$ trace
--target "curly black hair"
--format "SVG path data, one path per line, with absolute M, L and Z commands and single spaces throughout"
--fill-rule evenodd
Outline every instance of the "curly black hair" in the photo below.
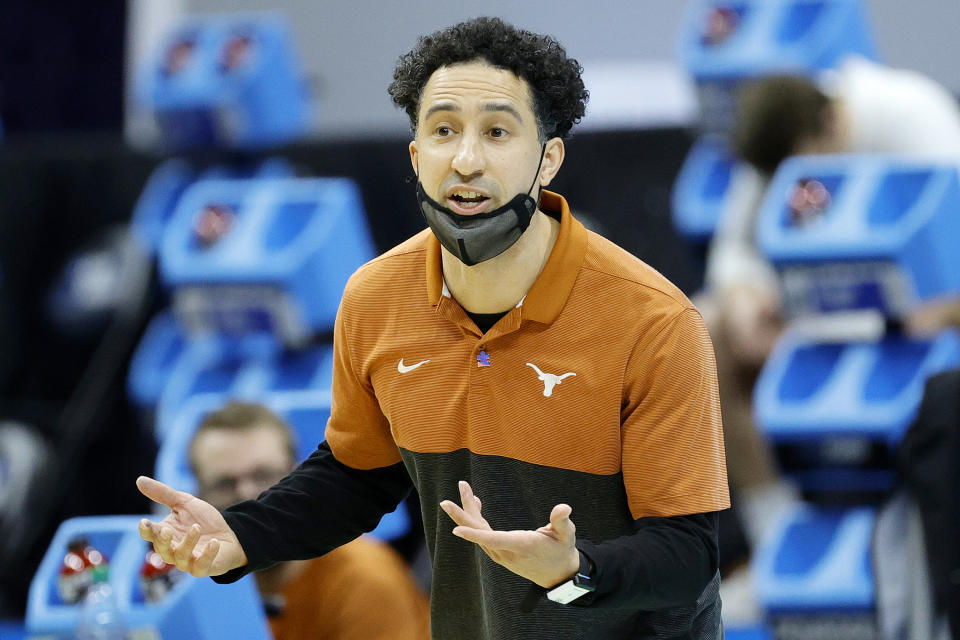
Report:
M 568 57 L 564 48 L 554 38 L 518 29 L 497 18 L 481 17 L 463 22 L 420 38 L 412 51 L 400 57 L 388 90 L 395 104 L 405 110 L 411 120 L 411 129 L 416 132 L 419 105 L 422 91 L 432 73 L 440 67 L 480 60 L 511 72 L 529 84 L 533 98 L 533 106 L 541 142 L 553 137 L 567 137 L 572 127 L 584 117 L 588 93 L 581 78 L 582 67 L 576 60 Z
M 810 79 L 801 76 L 787 75 L 774 75 L 747 83 L 739 91 L 737 116 L 733 134 L 733 145 L 735 153 L 741 158 L 765 173 L 772 174 L 783 159 L 796 153 L 800 142 L 805 138 L 822 135 L 826 129 L 831 101 Z

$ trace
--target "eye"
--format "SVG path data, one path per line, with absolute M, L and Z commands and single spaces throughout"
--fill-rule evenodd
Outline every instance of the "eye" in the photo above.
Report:
M 501 138 L 506 136 L 507 132 L 503 128 L 495 127 L 490 130 L 490 136 L 494 138 Z
M 452 134 L 451 128 L 446 126 L 441 126 L 436 128 L 436 135 L 440 137 L 446 137 Z

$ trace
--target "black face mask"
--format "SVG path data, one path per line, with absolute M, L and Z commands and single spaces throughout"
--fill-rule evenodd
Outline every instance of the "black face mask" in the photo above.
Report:
M 420 182 L 416 185 L 416 195 L 420 209 L 428 225 L 444 247 L 466 265 L 472 266 L 501 254 L 516 242 L 528 227 L 539 202 L 528 194 L 536 184 L 545 151 L 544 145 L 533 182 L 527 192 L 518 194 L 505 204 L 493 210 L 474 215 L 464 215 L 458 214 L 427 196 Z

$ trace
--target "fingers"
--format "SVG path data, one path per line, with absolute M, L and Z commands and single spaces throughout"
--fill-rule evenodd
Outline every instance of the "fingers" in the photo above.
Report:
M 445 500 L 440 502 L 440 507 L 453 521 L 459 525 L 461 524 L 465 524 L 467 520 L 467 516 L 461 508 L 450 500 Z
M 161 535 L 165 528 L 169 530 L 169 527 L 164 527 L 162 523 L 155 523 L 145 518 L 140 520 L 138 529 L 140 535 L 144 540 L 153 543 L 158 553 L 162 551 L 157 547 L 161 542 Z
M 475 518 L 482 518 L 480 513 L 481 509 L 480 499 L 475 496 L 470 485 L 465 481 L 459 481 L 458 486 L 461 497 L 461 503 L 464 511 Z
M 137 488 L 147 497 L 156 502 L 172 508 L 180 506 L 190 495 L 175 490 L 167 485 L 146 476 L 139 476 L 136 481 Z
M 144 518 L 140 520 L 138 529 L 141 537 L 145 540 L 152 543 L 154 550 L 159 553 L 164 561 L 169 564 L 176 564 L 172 548 L 173 536 L 173 529 L 160 523 L 154 523 Z
M 513 531 L 497 531 L 489 529 L 480 529 L 467 526 L 458 526 L 453 529 L 453 534 L 463 539 L 481 545 L 485 550 L 521 552 L 530 546 L 530 532 L 517 530 Z
M 191 574 L 197 577 L 204 577 L 210 575 L 211 568 L 220 548 L 220 542 L 215 538 L 209 540 L 203 550 L 194 560 Z
M 152 525 L 151 528 L 153 535 L 153 542 L 154 550 L 159 553 L 164 561 L 169 564 L 174 564 L 174 559 L 171 550 L 171 545 L 173 537 L 173 531 L 168 527 L 164 527 L 161 525 Z
M 569 505 L 561 503 L 557 505 L 551 510 L 550 519 L 550 525 L 557 534 L 563 536 L 570 535 L 574 535 L 575 531 L 575 527 L 570 517 L 572 509 Z
M 138 530 L 141 538 L 151 543 L 155 542 L 155 538 L 153 528 L 154 524 L 146 518 L 140 520 Z
M 203 544 L 198 545 L 201 535 L 200 525 L 195 524 L 188 530 L 187 534 L 182 540 L 176 541 L 171 527 L 153 523 L 146 519 L 142 519 L 139 524 L 139 534 L 145 540 L 152 543 L 154 548 L 166 563 L 175 565 L 179 570 L 189 573 L 196 577 L 205 577 L 210 575 L 210 571 L 220 549 L 220 542 L 216 539 L 212 539 Z
M 200 525 L 194 524 L 189 529 L 186 536 L 179 542 L 171 545 L 171 551 L 174 561 L 173 563 L 182 571 L 189 571 L 193 557 L 196 545 L 200 537 Z
M 481 514 L 482 504 L 479 498 L 474 495 L 470 486 L 467 482 L 461 480 L 458 484 L 462 507 L 449 500 L 441 501 L 440 506 L 456 524 L 477 528 L 490 528 L 488 524 Z

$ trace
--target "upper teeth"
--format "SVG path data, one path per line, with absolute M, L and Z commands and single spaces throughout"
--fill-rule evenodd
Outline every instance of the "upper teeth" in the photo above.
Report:
M 484 197 L 483 195 L 477 192 L 471 191 L 457 191 L 452 194 L 455 196 L 467 199 L 477 198 Z

